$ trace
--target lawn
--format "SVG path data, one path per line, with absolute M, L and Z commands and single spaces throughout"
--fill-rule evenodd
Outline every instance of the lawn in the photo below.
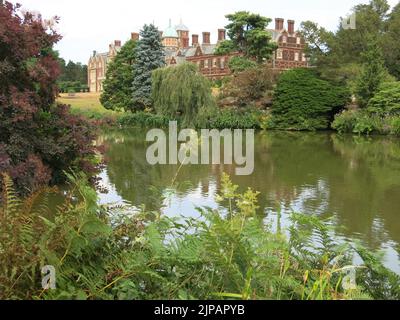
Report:
M 57 100 L 60 103 L 71 105 L 71 107 L 74 112 L 78 112 L 84 114 L 106 114 L 108 115 L 115 114 L 115 112 L 106 109 L 101 105 L 100 100 L 100 93 L 76 93 L 72 95 L 68 94 L 61 94 Z

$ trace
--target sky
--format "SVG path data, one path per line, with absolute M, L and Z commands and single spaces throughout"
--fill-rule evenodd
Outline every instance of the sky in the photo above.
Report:
M 57 28 L 63 39 L 55 46 L 64 59 L 86 64 L 93 51 L 106 52 L 109 44 L 115 40 L 120 40 L 124 42 L 130 38 L 131 32 L 138 32 L 144 24 L 154 23 L 161 30 L 166 29 L 171 18 L 173 24 L 177 24 L 181 21 L 190 28 L 190 33 L 200 34 L 204 31 L 211 32 L 211 42 L 216 42 L 218 28 L 224 27 L 227 23 L 226 14 L 242 10 L 258 13 L 273 19 L 279 17 L 296 21 L 297 28 L 302 21 L 311 20 L 330 30 L 336 30 L 339 24 L 339 18 L 348 15 L 353 7 L 360 3 L 368 3 L 368 0 L 212 0 L 101 0 L 19 0 L 14 2 L 18 2 L 27 10 L 39 11 L 46 19 L 57 15 L 61 19 Z M 387 0 L 393 6 L 400 0 Z M 273 21 L 270 26 L 273 27 Z

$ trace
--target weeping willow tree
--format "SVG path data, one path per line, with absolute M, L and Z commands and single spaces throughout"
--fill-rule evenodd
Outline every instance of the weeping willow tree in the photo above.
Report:
M 155 70 L 152 75 L 152 96 L 156 112 L 172 119 L 181 118 L 183 125 L 193 125 L 199 114 L 215 109 L 216 107 L 215 101 L 212 95 L 210 83 L 198 70 L 197 66 L 192 63 L 185 63 L 178 66 L 172 66 Z

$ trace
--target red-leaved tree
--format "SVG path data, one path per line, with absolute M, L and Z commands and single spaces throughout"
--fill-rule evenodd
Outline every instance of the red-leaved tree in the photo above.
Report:
M 92 164 L 95 152 L 92 142 L 95 137 L 92 128 L 83 118 L 69 114 L 69 107 L 55 104 L 57 92 L 56 80 L 60 72 L 57 54 L 53 49 L 54 44 L 58 42 L 61 38 L 54 28 L 59 18 L 45 21 L 40 15 L 22 11 L 20 5 L 16 5 L 6 2 L 0 1 L 0 173 L 7 173 L 12 177 L 19 191 L 26 194 L 33 191 L 43 185 L 62 182 L 64 169 L 85 170 L 93 174 L 97 168 Z

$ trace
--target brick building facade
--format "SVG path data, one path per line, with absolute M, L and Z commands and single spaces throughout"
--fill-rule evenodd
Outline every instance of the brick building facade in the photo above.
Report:
M 103 89 L 103 81 L 105 80 L 106 76 L 107 67 L 110 62 L 117 54 L 121 48 L 121 41 L 115 39 L 114 43 L 110 44 L 108 52 L 102 53 L 97 53 L 95 50 L 90 58 L 88 64 L 88 85 L 90 92 L 101 92 Z
M 275 18 L 275 29 L 268 29 L 271 33 L 273 42 L 277 43 L 278 49 L 274 53 L 272 60 L 272 66 L 274 69 L 283 70 L 303 67 L 307 67 L 308 63 L 305 52 L 306 43 L 301 34 L 295 30 L 295 21 L 291 20 L 287 20 L 287 30 L 284 26 L 284 19 L 280 18 Z
M 201 44 L 199 41 L 199 35 L 195 34 L 192 34 L 192 45 L 189 47 L 189 42 L 187 37 L 189 33 L 187 27 L 181 24 L 182 25 L 177 26 L 177 31 L 184 28 L 186 31 L 184 41 L 180 40 L 180 43 L 186 44 L 184 47 L 180 47 L 176 50 L 172 47 L 166 47 L 166 59 L 167 65 L 174 65 L 186 62 L 191 62 L 197 64 L 202 74 L 209 78 L 215 79 L 230 75 L 231 72 L 228 66 L 229 59 L 233 56 L 237 56 L 239 53 L 234 53 L 227 55 L 216 55 L 215 52 L 219 42 L 224 41 L 226 36 L 226 32 L 225 29 L 218 29 L 218 42 L 212 45 L 210 39 L 212 35 L 208 32 L 203 32 Z M 165 34 L 163 34 L 163 42 L 166 39 Z
M 215 45 L 210 43 L 210 32 L 203 32 L 202 37 L 202 43 L 199 42 L 199 35 L 195 34 L 192 35 L 192 45 L 188 47 L 187 37 L 189 33 L 188 28 L 181 24 L 175 27 L 176 35 L 175 33 L 176 40 L 174 43 L 185 45 L 171 46 L 167 45 L 173 41 L 168 37 L 173 33 L 171 24 L 163 35 L 163 40 L 166 50 L 166 61 L 168 65 L 173 65 L 182 63 L 186 61 L 192 62 L 197 64 L 202 74 L 207 77 L 213 79 L 218 79 L 230 75 L 231 72 L 228 66 L 229 60 L 234 56 L 240 55 L 237 53 L 233 53 L 229 55 L 216 55 L 215 52 L 219 42 L 224 41 L 226 37 L 226 29 L 218 29 L 218 41 Z M 279 72 L 284 70 L 308 66 L 308 62 L 304 51 L 306 44 L 304 39 L 300 33 L 295 30 L 295 23 L 292 19 L 287 21 L 287 27 L 285 28 L 284 18 L 275 18 L 275 29 L 266 29 L 271 33 L 272 41 L 276 43 L 278 48 L 274 53 L 270 62 L 273 69 Z M 185 30 L 185 41 L 182 40 L 180 36 L 182 34 L 180 30 Z
M 227 55 L 216 55 L 215 53 L 218 43 L 226 39 L 226 29 L 218 29 L 218 42 L 212 45 L 210 39 L 211 35 L 210 32 L 203 32 L 201 42 L 198 34 L 192 34 L 190 43 L 190 35 L 189 28 L 180 21 L 180 24 L 173 26 L 171 20 L 168 27 L 164 31 L 160 33 L 164 47 L 167 65 L 176 65 L 187 61 L 197 64 L 202 74 L 211 79 L 219 79 L 231 74 L 228 64 L 230 59 L 234 56 L 238 56 L 240 53 L 234 53 Z M 308 67 L 308 62 L 304 50 L 306 45 L 305 41 L 301 34 L 295 30 L 295 23 L 292 19 L 287 21 L 287 27 L 285 27 L 285 21 L 281 18 L 275 18 L 275 29 L 266 29 L 271 33 L 272 41 L 276 43 L 278 48 L 274 53 L 272 59 L 269 63 L 273 69 L 279 72 L 289 69 L 303 67 Z M 101 92 L 103 89 L 103 82 L 106 76 L 107 66 L 121 48 L 121 41 L 114 41 L 114 43 L 109 45 L 109 51 L 106 53 L 98 53 L 94 52 L 88 63 L 88 84 L 91 92 Z M 139 39 L 139 33 L 132 33 L 131 37 L 134 41 Z

